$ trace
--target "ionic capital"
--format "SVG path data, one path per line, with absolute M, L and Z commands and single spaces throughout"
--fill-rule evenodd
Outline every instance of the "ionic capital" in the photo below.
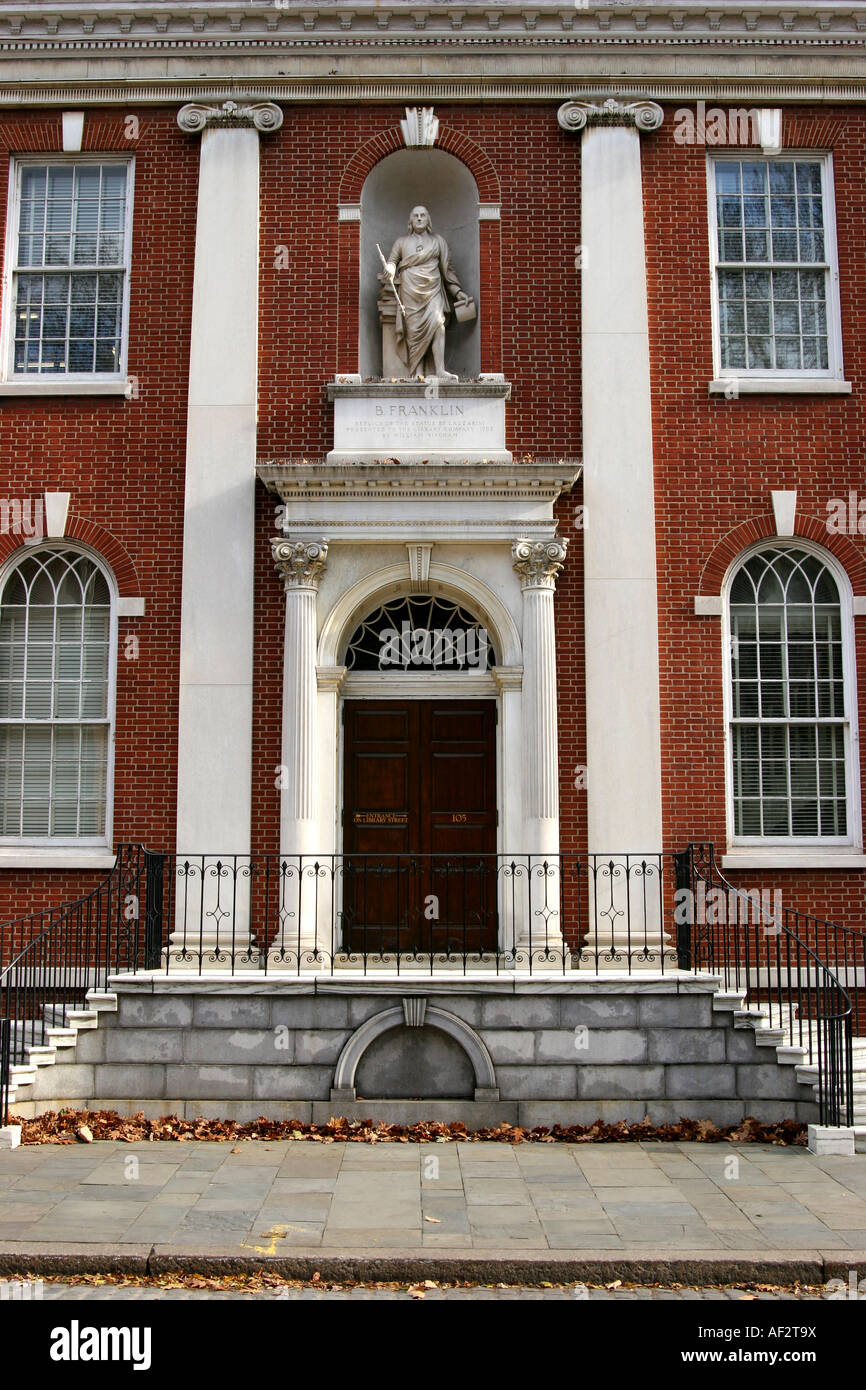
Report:
M 278 105 L 268 102 L 241 105 L 229 99 L 220 106 L 195 103 L 188 103 L 181 108 L 177 116 L 177 122 L 181 130 L 188 133 L 199 133 L 208 127 L 231 128 L 253 127 L 262 134 L 278 130 L 283 125 L 283 113 Z
M 582 131 L 587 125 L 635 126 L 639 132 L 650 132 L 658 129 L 663 124 L 664 114 L 661 106 L 650 100 L 624 102 L 612 97 L 596 103 L 573 100 L 565 102 L 558 110 L 557 117 L 559 125 L 568 132 Z

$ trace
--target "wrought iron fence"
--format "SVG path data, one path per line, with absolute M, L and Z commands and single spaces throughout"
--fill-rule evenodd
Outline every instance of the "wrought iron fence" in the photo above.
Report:
M 823 1123 L 838 1123 L 852 1113 L 851 1002 L 844 984 L 863 969 L 864 935 L 796 912 L 766 915 L 749 894 L 726 883 L 717 870 L 711 846 L 694 845 L 679 853 L 591 855 L 381 854 L 317 855 L 176 855 L 122 844 L 113 871 L 96 889 L 76 901 L 0 927 L 0 1019 L 8 1022 L 8 1053 L 3 1053 L 1 1103 L 6 1103 L 10 1064 L 23 1061 L 28 1047 L 50 1040 L 50 1028 L 65 1025 L 69 1010 L 83 1007 L 89 989 L 106 989 L 110 976 L 145 971 L 169 973 L 312 972 L 531 972 L 553 976 L 576 970 L 711 972 L 767 1010 L 773 1023 L 818 1066 Z M 713 894 L 713 912 L 706 913 L 707 894 Z
M 748 1007 L 762 1011 L 768 1027 L 779 1029 L 781 1043 L 802 1050 L 805 1062 L 817 1066 L 820 1121 L 828 1126 L 853 1123 L 853 1011 L 851 993 L 863 978 L 865 934 L 776 904 L 758 889 L 734 888 L 717 869 L 713 845 L 694 844 L 681 857 L 681 882 L 685 890 L 679 915 L 685 918 L 683 944 L 688 943 L 684 967 L 721 976 L 724 988 L 744 993 Z

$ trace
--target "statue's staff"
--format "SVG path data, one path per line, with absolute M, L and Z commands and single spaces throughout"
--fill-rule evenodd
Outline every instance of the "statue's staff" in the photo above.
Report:
M 389 264 L 386 259 L 378 242 L 376 244 L 377 250 L 395 296 L 395 298 L 403 316 L 406 317 L 406 312 L 396 288 L 394 272 L 390 270 Z

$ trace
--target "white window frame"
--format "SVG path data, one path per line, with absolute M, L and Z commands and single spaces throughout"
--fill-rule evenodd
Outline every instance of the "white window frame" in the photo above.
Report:
M 64 722 L 78 726 L 91 722 L 106 723 L 108 730 L 106 763 L 105 832 L 94 836 L 0 836 L 0 868 L 8 856 L 1 852 L 12 847 L 39 848 L 45 850 L 77 850 L 110 849 L 113 842 L 113 828 L 118 628 L 117 586 L 113 573 L 100 555 L 89 546 L 64 539 L 40 543 L 27 549 L 29 553 L 43 554 L 50 551 L 70 551 L 84 555 L 95 564 L 106 580 L 110 597 L 108 682 L 106 718 L 100 721 L 68 720 Z M 16 549 L 0 569 L 0 609 L 8 579 L 25 557 Z M 39 721 L 23 717 L 16 720 L 3 720 L 4 724 L 26 726 L 42 723 L 49 724 L 59 722 L 55 720 Z
M 830 859 L 834 853 L 850 855 L 862 849 L 861 801 L 857 687 L 852 592 L 850 581 L 845 571 L 830 552 L 802 537 L 783 538 L 764 537 L 739 554 L 726 573 L 722 590 L 722 633 L 725 787 L 727 838 L 729 852 L 743 850 L 811 850 L 825 853 Z M 733 764 L 733 711 L 732 660 L 730 636 L 730 594 L 734 577 L 745 562 L 754 555 L 771 548 L 801 550 L 816 557 L 828 570 L 836 583 L 840 601 L 843 693 L 845 706 L 844 726 L 847 836 L 744 836 L 736 834 Z
M 711 309 L 714 377 L 717 382 L 731 382 L 736 380 L 775 383 L 842 382 L 844 377 L 833 168 L 832 153 L 819 150 L 789 150 L 764 156 L 758 149 L 743 148 L 707 153 L 707 186 L 711 284 Z M 820 163 L 824 214 L 826 277 L 827 292 L 826 299 L 828 337 L 828 369 L 722 367 L 719 296 L 719 268 L 716 187 L 716 167 L 720 162 L 774 163 L 794 161 Z M 771 259 L 766 262 L 742 262 L 745 268 L 772 269 L 818 269 L 821 263 L 776 262 Z
M 134 155 L 119 157 L 113 153 L 40 154 L 32 157 L 21 154 L 11 157 L 10 164 L 7 220 L 4 257 L 2 326 L 0 328 L 0 382 L 51 392 L 63 383 L 73 385 L 125 383 L 127 374 L 134 176 Z M 24 167 L 61 165 L 87 164 L 124 166 L 127 171 L 127 184 L 123 250 L 123 284 L 120 364 L 117 372 L 16 372 L 14 362 L 18 273 L 29 273 L 26 267 L 20 272 L 17 262 L 21 185 L 21 172 Z M 99 272 L 100 266 L 80 266 L 80 273 Z

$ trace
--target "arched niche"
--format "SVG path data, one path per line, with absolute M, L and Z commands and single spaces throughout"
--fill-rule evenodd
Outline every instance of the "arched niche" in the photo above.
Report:
M 376 247 L 379 243 L 386 258 L 397 237 L 406 233 L 410 210 L 420 203 L 430 211 L 434 233 L 443 235 L 448 243 L 455 272 L 463 289 L 477 303 L 478 317 L 459 324 L 452 315 L 446 337 L 446 367 L 461 376 L 477 377 L 481 371 L 480 318 L 483 308 L 479 301 L 480 275 L 478 211 L 478 189 L 473 175 L 459 159 L 441 150 L 423 147 L 400 150 L 377 162 L 364 183 L 361 198 L 359 368 L 362 378 L 382 376 L 382 341 L 377 302 L 380 290 L 378 275 L 382 268 Z

